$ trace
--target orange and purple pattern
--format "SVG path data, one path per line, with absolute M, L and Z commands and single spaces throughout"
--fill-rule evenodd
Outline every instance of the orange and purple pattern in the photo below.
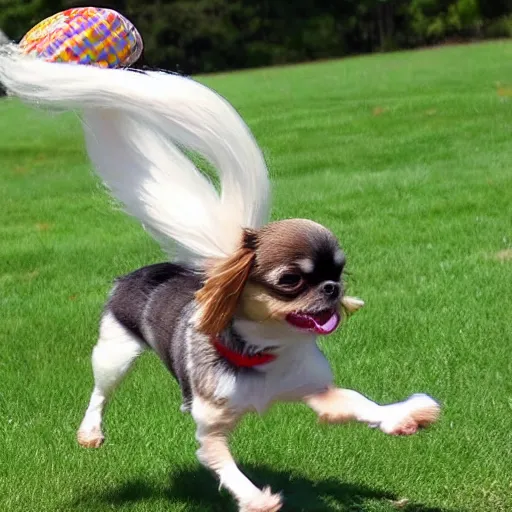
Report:
M 131 22 L 115 11 L 108 9 L 88 7 L 70 9 L 54 15 L 44 20 L 30 30 L 21 41 L 19 46 L 25 53 L 34 55 L 47 61 L 73 63 L 112 68 L 132 65 L 140 56 L 143 45 L 141 36 Z

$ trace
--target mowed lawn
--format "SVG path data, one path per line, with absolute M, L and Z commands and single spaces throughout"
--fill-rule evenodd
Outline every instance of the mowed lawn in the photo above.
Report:
M 274 184 L 274 218 L 307 217 L 329 226 L 339 237 L 348 257 L 348 290 L 366 300 L 367 306 L 321 346 L 333 364 L 338 384 L 359 390 L 379 402 L 397 401 L 415 392 L 428 392 L 443 404 L 442 418 L 435 427 L 409 438 L 390 437 L 361 425 L 319 426 L 313 413 L 300 404 L 277 405 L 264 417 L 248 417 L 233 436 L 233 450 L 242 467 L 258 484 L 284 491 L 288 511 L 393 511 L 398 507 L 409 512 L 512 511 L 512 42 L 495 43 L 373 56 L 317 64 L 204 77 L 203 81 L 225 95 L 245 117 L 266 154 Z M 234 511 L 232 502 L 195 460 L 194 426 L 190 417 L 179 413 L 179 389 L 154 355 L 146 354 L 115 395 L 106 416 L 107 443 L 97 452 L 79 448 L 74 437 L 92 389 L 90 356 L 103 303 L 114 276 L 165 258 L 140 226 L 117 209 L 92 174 L 85 155 L 79 122 L 73 114 L 53 115 L 23 107 L 16 101 L 0 100 L 0 511 L 85 511 Z

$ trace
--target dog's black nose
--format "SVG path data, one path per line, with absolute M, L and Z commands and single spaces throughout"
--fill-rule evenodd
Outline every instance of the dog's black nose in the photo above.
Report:
M 328 297 L 334 299 L 338 298 L 338 297 L 340 293 L 340 284 L 333 281 L 330 281 L 323 284 L 323 293 Z

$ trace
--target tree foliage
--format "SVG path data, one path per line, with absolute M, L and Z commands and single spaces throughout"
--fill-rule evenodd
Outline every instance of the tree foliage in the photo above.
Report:
M 145 49 L 142 64 L 189 73 L 204 72 L 296 62 L 360 53 L 412 47 L 448 41 L 490 37 L 508 37 L 512 35 L 512 0 L 292 0 L 145 0 L 106 0 L 85 2 L 86 4 L 113 8 L 124 14 L 138 27 L 145 41 Z M 76 0 L 0 0 L 0 27 L 12 40 L 19 40 L 30 27 L 46 17 L 63 9 L 86 5 Z

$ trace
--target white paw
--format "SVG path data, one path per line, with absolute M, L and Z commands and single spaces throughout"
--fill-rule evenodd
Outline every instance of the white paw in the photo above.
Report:
M 403 402 L 388 405 L 383 407 L 384 420 L 378 426 L 383 432 L 393 435 L 410 435 L 416 433 L 420 428 L 424 428 L 433 423 L 438 419 L 440 412 L 440 405 L 427 395 L 423 394 L 415 394 Z
M 241 504 L 239 510 L 241 512 L 276 512 L 280 510 L 282 506 L 282 499 L 280 494 L 272 494 L 270 487 L 265 487 L 258 496 L 252 499 L 251 501 Z
M 88 448 L 99 448 L 103 444 L 104 440 L 104 436 L 102 432 L 100 427 L 90 427 L 88 428 L 84 427 L 80 427 L 77 436 L 78 443 L 83 447 Z

